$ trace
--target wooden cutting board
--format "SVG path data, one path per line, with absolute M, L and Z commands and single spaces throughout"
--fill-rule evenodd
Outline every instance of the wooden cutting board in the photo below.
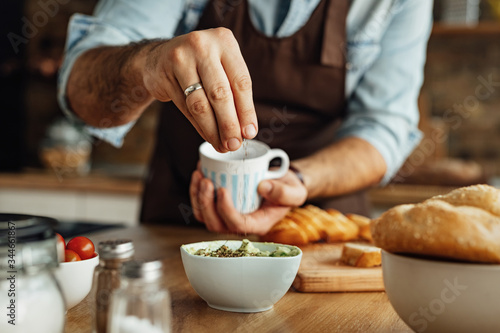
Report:
M 300 267 L 292 287 L 301 292 L 345 292 L 368 291 L 383 291 L 384 287 L 381 267 L 369 268 L 358 268 L 346 265 L 340 262 L 343 247 L 343 243 L 330 244 L 322 243 L 301 246 L 303 253 Z

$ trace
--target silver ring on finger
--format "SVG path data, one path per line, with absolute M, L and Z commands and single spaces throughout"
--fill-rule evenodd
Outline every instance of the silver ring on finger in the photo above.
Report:
M 186 98 L 195 91 L 203 88 L 202 84 L 199 82 L 194 84 L 193 84 L 187 87 L 184 91 L 185 96 Z

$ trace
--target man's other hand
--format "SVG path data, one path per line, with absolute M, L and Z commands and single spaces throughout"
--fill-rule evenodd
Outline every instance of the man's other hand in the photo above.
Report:
M 232 201 L 230 193 L 227 189 L 221 188 L 217 190 L 217 201 L 215 198 L 214 186 L 210 179 L 204 177 L 200 170 L 195 170 L 192 176 L 190 188 L 190 196 L 194 214 L 197 220 L 205 224 L 208 230 L 220 233 L 247 233 L 251 234 L 264 235 L 294 207 L 302 205 L 305 201 L 307 197 L 307 189 L 293 172 L 289 171 L 285 176 L 279 179 L 269 180 L 265 180 L 260 183 L 258 187 L 258 192 L 264 199 L 262 205 L 257 211 L 245 215 L 240 213 L 236 210 Z

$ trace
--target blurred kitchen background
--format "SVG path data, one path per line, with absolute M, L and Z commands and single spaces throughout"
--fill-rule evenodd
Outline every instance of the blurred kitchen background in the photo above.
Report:
M 133 225 L 137 223 L 143 179 L 146 173 L 148 160 L 154 146 L 157 107 L 151 106 L 127 136 L 122 148 L 118 149 L 98 140 L 91 141 L 65 123 L 56 100 L 56 81 L 65 41 L 67 24 L 70 16 L 76 12 L 91 14 L 96 0 L 54 0 L 50 1 L 30 0 L 4 0 L 0 18 L 2 45 L 0 49 L 0 95 L 2 114 L 0 122 L 0 212 L 11 212 L 47 215 L 69 221 L 78 221 Z M 395 204 L 419 201 L 434 194 L 443 193 L 454 187 L 485 182 L 500 185 L 500 58 L 500 0 L 435 0 L 435 22 L 429 44 L 424 84 L 420 98 L 421 128 L 426 135 L 420 146 L 408 160 L 392 183 L 385 187 L 372 190 L 370 194 L 374 208 L 374 215 Z

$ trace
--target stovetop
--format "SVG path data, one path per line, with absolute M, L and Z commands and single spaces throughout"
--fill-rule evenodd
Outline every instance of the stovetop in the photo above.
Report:
M 88 233 L 100 231 L 117 228 L 124 228 L 124 225 L 116 224 L 100 224 L 84 222 L 74 221 L 59 221 L 54 228 L 55 232 L 59 233 L 64 238 L 71 238 L 80 235 Z

